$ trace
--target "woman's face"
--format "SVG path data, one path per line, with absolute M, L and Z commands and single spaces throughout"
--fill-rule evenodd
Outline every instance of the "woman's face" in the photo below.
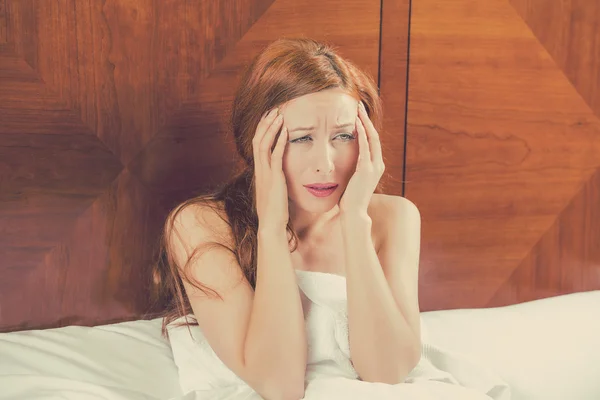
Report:
M 283 171 L 287 182 L 288 196 L 292 205 L 312 213 L 322 213 L 331 210 L 339 201 L 349 180 L 355 171 L 359 152 L 356 123 L 358 100 L 337 88 L 301 96 L 282 105 L 279 110 L 283 115 L 283 124 L 288 128 L 288 140 L 283 157 Z M 333 193 L 325 197 L 314 196 L 305 186 L 317 183 L 337 183 L 337 187 Z

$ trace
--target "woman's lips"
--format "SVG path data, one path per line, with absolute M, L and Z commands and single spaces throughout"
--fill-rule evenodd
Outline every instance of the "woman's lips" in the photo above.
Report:
M 307 186 L 306 187 L 307 190 L 312 194 L 317 197 L 326 197 L 332 194 L 336 190 L 338 186 L 336 184 L 336 186 L 326 189 L 319 189 Z

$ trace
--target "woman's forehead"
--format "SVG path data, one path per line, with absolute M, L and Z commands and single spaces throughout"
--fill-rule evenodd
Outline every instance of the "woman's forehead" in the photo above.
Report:
M 308 94 L 292 100 L 284 104 L 281 108 L 286 124 L 301 123 L 311 122 L 316 124 L 321 123 L 339 123 L 352 122 L 357 112 L 357 100 L 351 96 L 344 92 L 335 90 L 328 90 L 320 92 Z

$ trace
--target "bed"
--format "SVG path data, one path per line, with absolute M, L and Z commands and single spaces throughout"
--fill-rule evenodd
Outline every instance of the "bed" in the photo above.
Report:
M 598 2 L 506 2 L 452 2 L 437 0 L 415 2 L 307 1 L 302 8 L 295 2 L 264 0 L 233 2 L 187 2 L 184 8 L 161 2 L 44 2 L 0 0 L 0 331 L 0 399 L 181 399 L 180 373 L 169 342 L 160 335 L 161 319 L 144 315 L 164 308 L 170 300 L 149 309 L 150 266 L 167 213 L 182 201 L 224 182 L 235 169 L 234 143 L 228 139 L 231 106 L 242 70 L 265 44 L 280 36 L 308 36 L 334 44 L 342 54 L 377 79 L 384 102 L 383 142 L 387 148 L 387 193 L 405 196 L 417 205 L 423 218 L 419 282 L 419 297 L 426 340 L 494 369 L 510 385 L 513 399 L 600 399 L 600 124 L 599 57 L 591 63 L 587 51 L 600 26 L 593 20 Z M 164 15 L 155 28 L 151 22 Z
M 589 291 L 547 298 L 508 306 L 480 309 L 456 309 L 425 312 L 421 314 L 424 340 L 461 354 L 496 371 L 511 387 L 512 400 L 538 400 L 561 399 L 600 400 L 600 291 Z M 161 317 L 149 320 L 138 320 L 92 327 L 70 326 L 52 329 L 20 331 L 0 334 L 0 400 L 45 399 L 178 399 L 185 395 L 180 389 L 177 366 L 174 361 L 169 341 L 160 335 Z

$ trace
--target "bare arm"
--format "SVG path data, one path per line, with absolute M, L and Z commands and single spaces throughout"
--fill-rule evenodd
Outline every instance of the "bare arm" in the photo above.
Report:
M 292 263 L 285 231 L 265 230 L 258 233 L 258 255 L 257 280 L 254 301 L 246 342 L 245 351 L 246 362 L 255 368 L 263 370 L 262 374 L 276 380 L 270 383 L 274 392 L 283 385 L 294 393 L 290 398 L 303 398 L 307 356 L 307 340 L 301 300 Z
M 199 326 L 210 345 L 225 365 L 263 397 L 268 400 L 301 399 L 304 393 L 304 379 L 307 357 L 306 335 L 302 307 L 285 232 L 265 231 L 259 233 L 257 254 L 258 258 L 256 291 L 252 290 L 234 256 L 228 250 L 218 246 L 203 250 L 190 266 L 191 277 L 221 294 L 223 300 L 207 296 L 184 280 L 184 287 Z M 169 240 L 177 263 L 181 268 L 195 247 L 221 240 L 228 227 L 214 211 L 207 207 L 190 207 L 183 210 L 176 219 L 174 229 L 178 232 Z
M 344 239 L 347 269 L 348 313 L 350 346 L 353 365 L 363 381 L 397 384 L 402 382 L 419 361 L 420 355 L 420 338 L 411 325 L 412 319 L 407 319 L 395 299 L 395 293 L 391 289 L 386 278 L 385 270 L 382 266 L 371 240 L 371 232 L 372 222 L 368 216 L 348 216 L 342 218 L 344 230 Z M 419 317 L 416 312 L 417 322 Z

